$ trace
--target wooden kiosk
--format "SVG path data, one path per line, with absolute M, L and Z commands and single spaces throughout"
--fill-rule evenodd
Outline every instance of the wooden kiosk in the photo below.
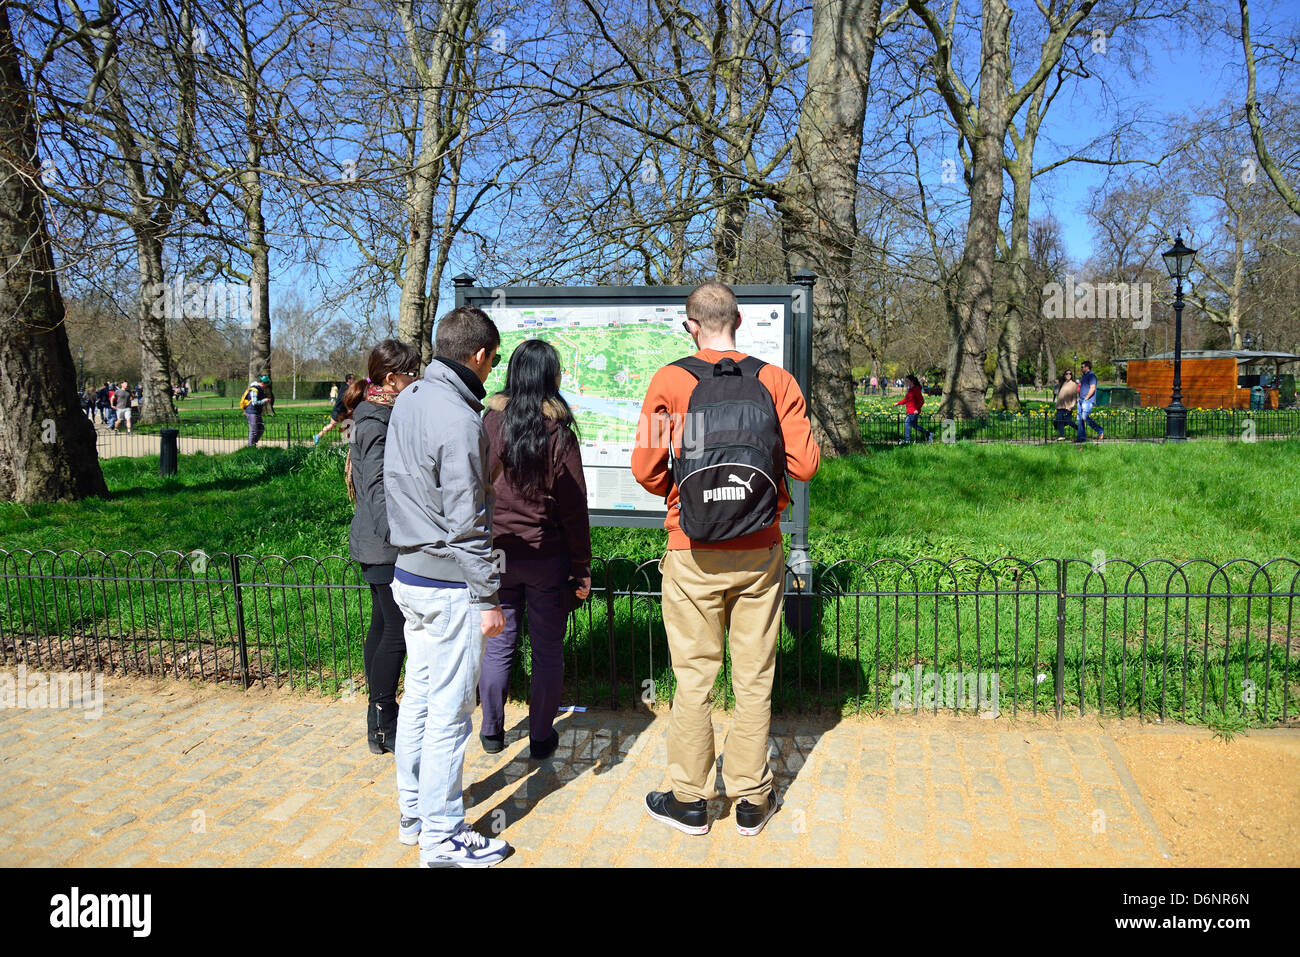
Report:
M 1271 383 L 1266 388 L 1268 408 L 1278 408 L 1280 391 L 1278 387 L 1285 366 L 1300 361 L 1300 354 L 1235 350 L 1183 350 L 1181 379 L 1183 403 L 1188 408 L 1250 409 L 1251 405 L 1251 390 L 1265 378 Z M 1165 407 L 1171 401 L 1173 377 L 1173 352 L 1147 357 L 1116 358 L 1113 362 L 1126 364 L 1126 385 L 1138 392 L 1140 405 L 1144 407 Z

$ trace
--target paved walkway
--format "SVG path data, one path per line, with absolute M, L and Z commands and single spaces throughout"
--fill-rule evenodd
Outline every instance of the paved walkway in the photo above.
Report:
M 98 456 L 102 459 L 118 457 L 157 457 L 160 453 L 160 436 L 156 433 L 113 431 L 97 424 L 96 431 L 96 443 Z M 178 454 L 185 455 L 200 453 L 211 454 L 231 453 L 247 447 L 247 437 L 223 439 L 191 436 L 182 432 L 178 437 Z M 288 441 L 263 438 L 259 442 L 259 447 L 289 448 Z
M 714 802 L 718 819 L 707 837 L 689 837 L 648 819 L 641 804 L 645 792 L 664 783 L 666 717 L 601 711 L 562 716 L 560 751 L 548 762 L 528 761 L 524 710 L 510 708 L 506 751 L 488 756 L 472 737 L 465 775 L 470 822 L 486 832 L 498 831 L 518 849 L 503 866 L 1075 865 L 1290 864 L 1300 863 L 1300 731 L 1257 732 L 1226 745 L 1198 729 L 1159 729 L 1116 723 L 887 717 L 834 722 L 774 722 L 772 745 L 783 807 L 758 838 L 739 837 L 727 801 Z M 80 708 L 0 708 L 0 865 L 415 866 L 417 850 L 398 844 L 392 756 L 372 756 L 364 743 L 364 701 L 330 701 L 286 692 L 244 692 L 207 686 L 110 678 L 105 681 L 102 716 L 91 720 Z M 1130 769 L 1125 751 L 1142 754 L 1138 778 L 1207 795 L 1199 810 L 1184 811 L 1181 791 L 1152 808 Z M 1216 786 L 1236 777 L 1251 778 L 1248 804 L 1226 820 Z M 1201 749 L 1218 761 L 1243 764 L 1243 775 L 1178 765 Z M 730 717 L 718 714 L 719 743 Z

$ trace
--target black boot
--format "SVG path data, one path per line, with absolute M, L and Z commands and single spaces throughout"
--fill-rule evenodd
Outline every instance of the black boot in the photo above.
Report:
M 372 701 L 367 708 L 367 723 L 368 745 L 371 753 L 380 754 L 385 753 L 380 741 L 378 735 L 378 713 L 377 708 Z
M 371 749 L 376 753 L 391 753 L 395 751 L 395 746 L 397 727 L 398 707 L 395 703 L 389 706 L 374 704 L 372 709 L 376 716 L 376 729 L 375 744 Z

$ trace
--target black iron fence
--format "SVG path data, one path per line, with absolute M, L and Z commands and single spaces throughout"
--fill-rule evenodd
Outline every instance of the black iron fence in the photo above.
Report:
M 992 562 L 887 559 L 804 567 L 788 587 L 777 654 L 774 705 L 778 711 L 851 713 L 918 710 L 959 714 L 1090 713 L 1247 726 L 1293 722 L 1299 669 L 1294 660 L 1300 561 L 1279 558 L 1268 562 L 1024 560 L 1009 557 Z M 30 667 L 168 676 L 247 685 L 264 682 L 346 694 L 363 688 L 362 650 L 370 612 L 369 587 L 349 558 L 26 550 L 0 551 L 0 657 Z M 565 641 L 566 704 L 627 709 L 671 699 L 674 682 L 660 611 L 658 563 L 611 558 L 594 562 L 592 596 L 571 617 Z M 514 692 L 525 698 L 530 655 L 523 642 L 514 679 Z M 729 659 L 724 658 L 714 695 L 718 706 L 730 707 Z
M 249 444 L 249 428 L 245 416 L 237 412 L 228 415 L 204 417 L 167 426 L 135 426 L 129 434 L 122 428 L 112 431 L 102 426 L 97 427 L 97 449 L 100 459 L 124 456 L 139 457 L 159 455 L 161 428 L 175 428 L 178 432 L 178 453 L 183 454 L 205 453 L 216 454 L 235 451 Z M 294 413 L 264 416 L 259 446 L 286 447 L 312 444 L 313 438 L 330 420 L 327 414 Z M 333 444 L 346 441 L 346 434 L 336 427 L 322 439 L 322 444 Z
M 1017 413 L 990 412 L 987 416 L 965 419 L 946 419 L 936 412 L 922 412 L 919 422 L 935 435 L 935 441 L 1011 441 L 1027 443 L 1046 443 L 1058 440 L 1054 408 L 1039 408 Z M 1232 439 L 1246 441 L 1300 438 L 1300 408 L 1251 410 L 1191 409 L 1187 415 L 1186 433 L 1188 438 Z M 1159 441 L 1165 438 L 1166 412 L 1161 408 L 1102 408 L 1091 411 L 1090 419 L 1103 430 L 1107 440 Z M 867 410 L 858 414 L 865 441 L 871 444 L 888 444 L 903 441 L 905 413 Z M 1067 440 L 1076 436 L 1075 420 L 1071 418 L 1059 432 Z M 1096 440 L 1097 433 L 1089 428 L 1088 440 Z

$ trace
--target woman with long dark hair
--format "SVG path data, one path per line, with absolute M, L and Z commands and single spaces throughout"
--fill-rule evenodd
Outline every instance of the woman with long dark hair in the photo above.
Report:
M 923 391 L 918 378 L 910 373 L 905 380 L 908 386 L 905 396 L 893 405 L 904 405 L 906 413 L 903 444 L 911 443 L 911 435 L 914 428 L 925 437 L 927 441 L 933 441 L 933 433 L 919 424 L 919 415 L 924 403 Z
M 383 479 L 384 451 L 393 402 L 399 393 L 418 379 L 420 358 L 418 349 L 405 342 L 391 339 L 380 342 L 369 355 L 368 378 L 351 382 L 343 396 L 344 419 L 353 421 L 347 468 L 349 494 L 354 493 L 356 508 L 349 531 L 349 549 L 352 558 L 361 564 L 363 577 L 370 587 L 372 604 L 371 622 L 362 654 L 368 688 L 367 731 L 370 750 L 374 753 L 393 753 L 397 726 L 396 691 L 405 654 L 404 620 L 390 589 L 398 550 L 390 544 Z
M 516 347 L 510 357 L 504 390 L 488 398 L 484 422 L 490 445 L 488 465 L 496 493 L 493 521 L 494 545 L 504 560 L 499 596 L 505 619 L 504 631 L 486 641 L 479 687 L 483 716 L 480 735 L 485 750 L 494 754 L 504 747 L 504 704 L 522 616 L 527 612 L 532 671 L 529 710 L 530 757 L 540 760 L 551 756 L 559 743 L 553 724 L 560 701 L 564 669 L 562 645 L 569 609 L 589 595 L 591 550 L 587 497 L 576 427 L 569 406 L 560 393 L 561 363 L 555 348 L 541 340 L 526 340 Z

